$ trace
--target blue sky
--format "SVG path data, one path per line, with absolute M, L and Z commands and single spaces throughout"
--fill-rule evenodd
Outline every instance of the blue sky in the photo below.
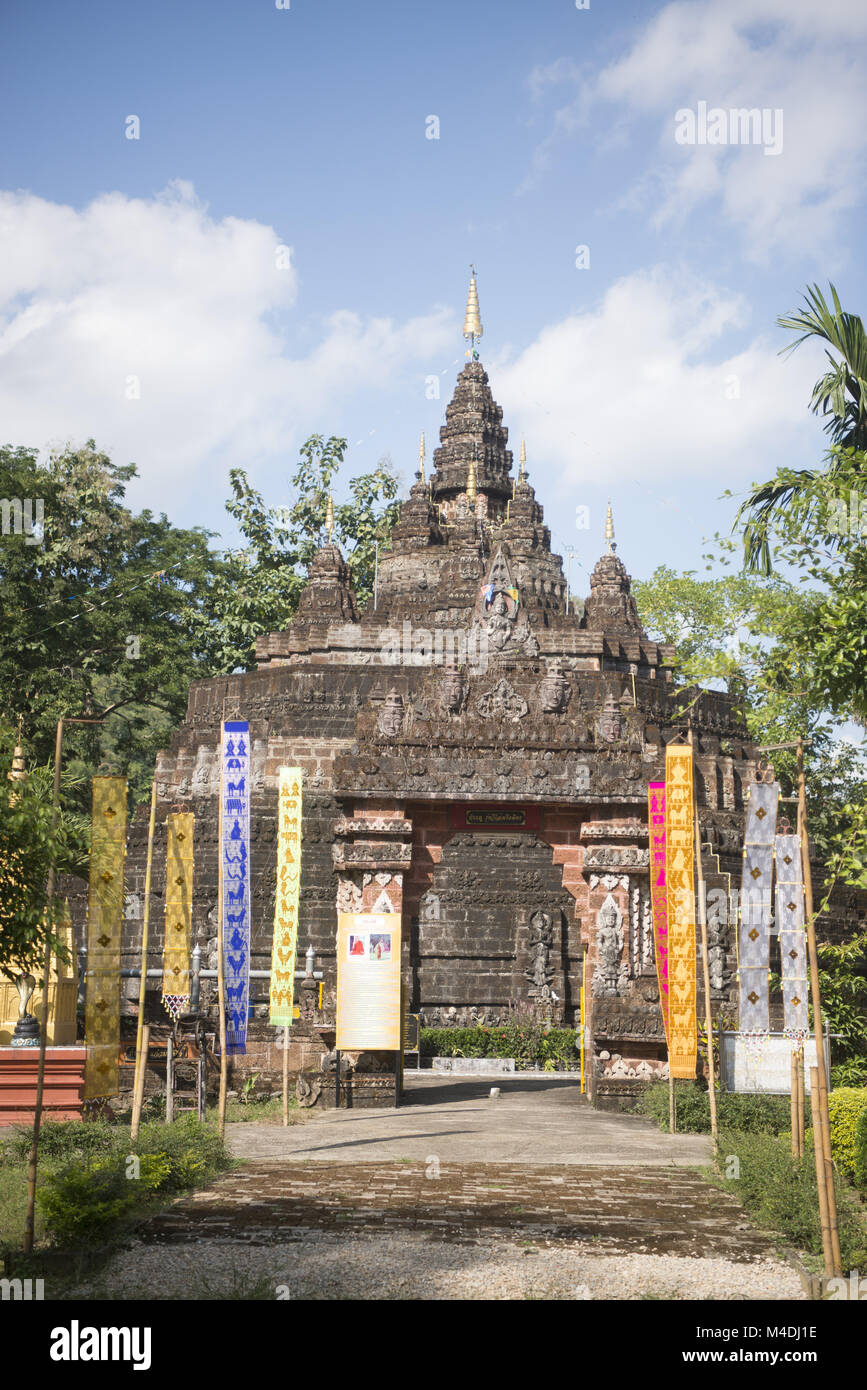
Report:
M 313 430 L 349 437 L 348 472 L 367 470 L 385 452 L 410 482 L 422 428 L 431 452 L 465 349 L 460 333 L 470 260 L 476 263 L 485 334 L 480 350 L 515 446 L 526 433 L 530 472 L 559 549 L 571 544 L 588 570 L 600 551 L 605 502 L 612 497 L 621 555 L 638 578 L 660 563 L 698 568 L 703 537 L 730 526 L 732 505 L 717 499 L 788 463 L 806 467 L 821 454 L 822 433 L 805 406 L 823 362 L 816 348 L 780 360 L 776 315 L 795 307 L 806 282 L 835 279 L 846 307 L 863 312 L 866 9 L 852 0 L 689 0 L 675 4 L 559 0 L 413 4 L 393 0 L 293 0 L 286 10 L 267 0 L 27 5 L 8 0 L 1 16 L 3 141 L 0 162 L 0 408 L 8 441 L 47 447 L 92 436 L 118 460 L 140 466 L 130 501 L 233 535 L 222 508 L 230 466 L 243 466 L 273 504 L 283 503 L 298 444 Z M 677 144 L 675 112 L 700 105 L 782 111 L 782 147 Z M 590 531 L 575 528 L 577 507 L 590 507 Z M 589 267 L 576 268 L 576 247 L 589 246 Z M 139 139 L 126 139 L 129 116 L 139 117 Z

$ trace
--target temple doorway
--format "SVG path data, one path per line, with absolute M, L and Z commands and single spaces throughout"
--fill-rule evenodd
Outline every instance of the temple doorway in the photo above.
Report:
M 552 847 L 534 833 L 465 830 L 456 832 L 446 841 L 429 890 L 421 897 L 417 915 L 411 920 L 410 945 L 412 1011 L 420 1014 L 423 1026 L 496 1024 L 514 1009 L 534 1006 L 547 1012 L 553 1023 L 575 1026 L 578 998 L 576 975 L 581 956 L 572 895 L 562 887 L 562 866 L 554 864 Z

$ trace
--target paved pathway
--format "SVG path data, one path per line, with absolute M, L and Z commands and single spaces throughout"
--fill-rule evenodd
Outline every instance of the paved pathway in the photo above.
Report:
M 407 1077 L 406 1099 L 399 1109 L 328 1110 L 308 1123 L 289 1126 L 249 1123 L 231 1126 L 227 1132 L 232 1153 L 246 1159 L 318 1160 L 345 1163 L 411 1159 L 423 1163 L 433 1154 L 443 1163 L 574 1164 L 612 1167 L 661 1165 L 700 1166 L 711 1161 L 710 1140 L 701 1135 L 664 1135 L 646 1118 L 596 1111 L 581 1097 L 575 1079 L 552 1076 L 475 1079 L 441 1078 L 423 1074 Z M 499 1099 L 490 1099 L 490 1089 L 499 1086 Z
M 229 1145 L 246 1162 L 151 1220 L 131 1247 L 115 1257 L 97 1284 L 72 1291 L 75 1297 L 215 1299 L 643 1299 L 802 1299 L 798 1273 L 777 1256 L 775 1239 L 752 1228 L 733 1196 L 704 1182 L 695 1168 L 709 1160 L 709 1143 L 700 1136 L 666 1136 L 638 1117 L 598 1113 L 581 1101 L 572 1078 L 504 1078 L 498 1082 L 427 1077 L 411 1078 L 407 1105 L 397 1110 L 313 1112 L 289 1127 L 252 1123 L 229 1126 Z M 488 1099 L 491 1084 L 500 1084 L 500 1099 Z
M 595 1254 L 636 1253 L 721 1257 L 746 1262 L 767 1257 L 775 1248 L 773 1240 L 750 1226 L 735 1198 L 710 1186 L 689 1169 L 612 1170 L 572 1165 L 526 1167 L 493 1163 L 450 1165 L 390 1162 L 294 1162 L 258 1160 L 221 1176 L 207 1189 L 185 1198 L 148 1224 L 148 1241 L 221 1240 L 265 1245 L 301 1239 L 312 1230 L 383 1233 L 401 1230 L 460 1240 L 503 1234 L 540 1242 L 590 1242 Z

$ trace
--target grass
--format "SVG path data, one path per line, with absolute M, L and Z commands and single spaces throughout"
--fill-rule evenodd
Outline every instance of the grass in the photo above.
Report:
M 127 1126 L 107 1121 L 46 1123 L 41 1130 L 34 1246 L 33 1256 L 23 1256 L 28 1160 L 31 1130 L 15 1127 L 0 1136 L 0 1257 L 5 1275 L 26 1276 L 49 1277 L 58 1295 L 63 1284 L 102 1264 L 147 1216 L 164 1207 L 179 1194 L 203 1185 L 231 1162 L 213 1124 L 200 1125 L 188 1116 L 169 1126 L 155 1122 L 143 1123 L 133 1154 Z
M 812 1132 L 808 1131 L 804 1160 L 792 1158 L 790 1137 L 721 1129 L 719 1151 L 723 1173 L 732 1158 L 738 1159 L 737 1176 L 727 1178 L 715 1170 L 704 1170 L 704 1176 L 717 1187 L 734 1193 L 753 1222 L 758 1226 L 781 1235 L 808 1256 L 821 1257 L 822 1246 L 817 1185 L 812 1147 Z M 852 1188 L 838 1175 L 836 1182 L 841 1257 L 844 1269 L 863 1267 L 867 1258 L 867 1221 L 863 1205 Z
M 718 1188 L 734 1193 L 755 1225 L 776 1234 L 803 1253 L 806 1265 L 815 1265 L 822 1252 L 821 1230 L 811 1130 L 807 1130 L 805 1159 L 796 1161 L 791 1154 L 790 1102 L 787 1096 L 739 1095 L 724 1092 L 718 1093 L 719 1135 L 719 1169 L 702 1169 L 703 1176 Z M 867 1260 L 867 1213 L 854 1188 L 838 1172 L 836 1184 L 841 1254 L 844 1269 L 863 1267 Z M 676 1083 L 675 1090 L 678 1132 L 708 1133 L 711 1127 L 707 1089 L 695 1083 Z M 668 1132 L 668 1084 L 649 1086 L 637 1108 L 656 1122 L 661 1130 Z M 737 1176 L 724 1176 L 728 1168 L 737 1171 Z

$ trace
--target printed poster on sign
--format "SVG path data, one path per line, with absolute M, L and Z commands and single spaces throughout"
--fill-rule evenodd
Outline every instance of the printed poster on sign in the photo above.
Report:
M 383 914 L 338 914 L 337 1046 L 341 1050 L 363 1049 L 400 1050 L 400 923 L 394 916 Z

